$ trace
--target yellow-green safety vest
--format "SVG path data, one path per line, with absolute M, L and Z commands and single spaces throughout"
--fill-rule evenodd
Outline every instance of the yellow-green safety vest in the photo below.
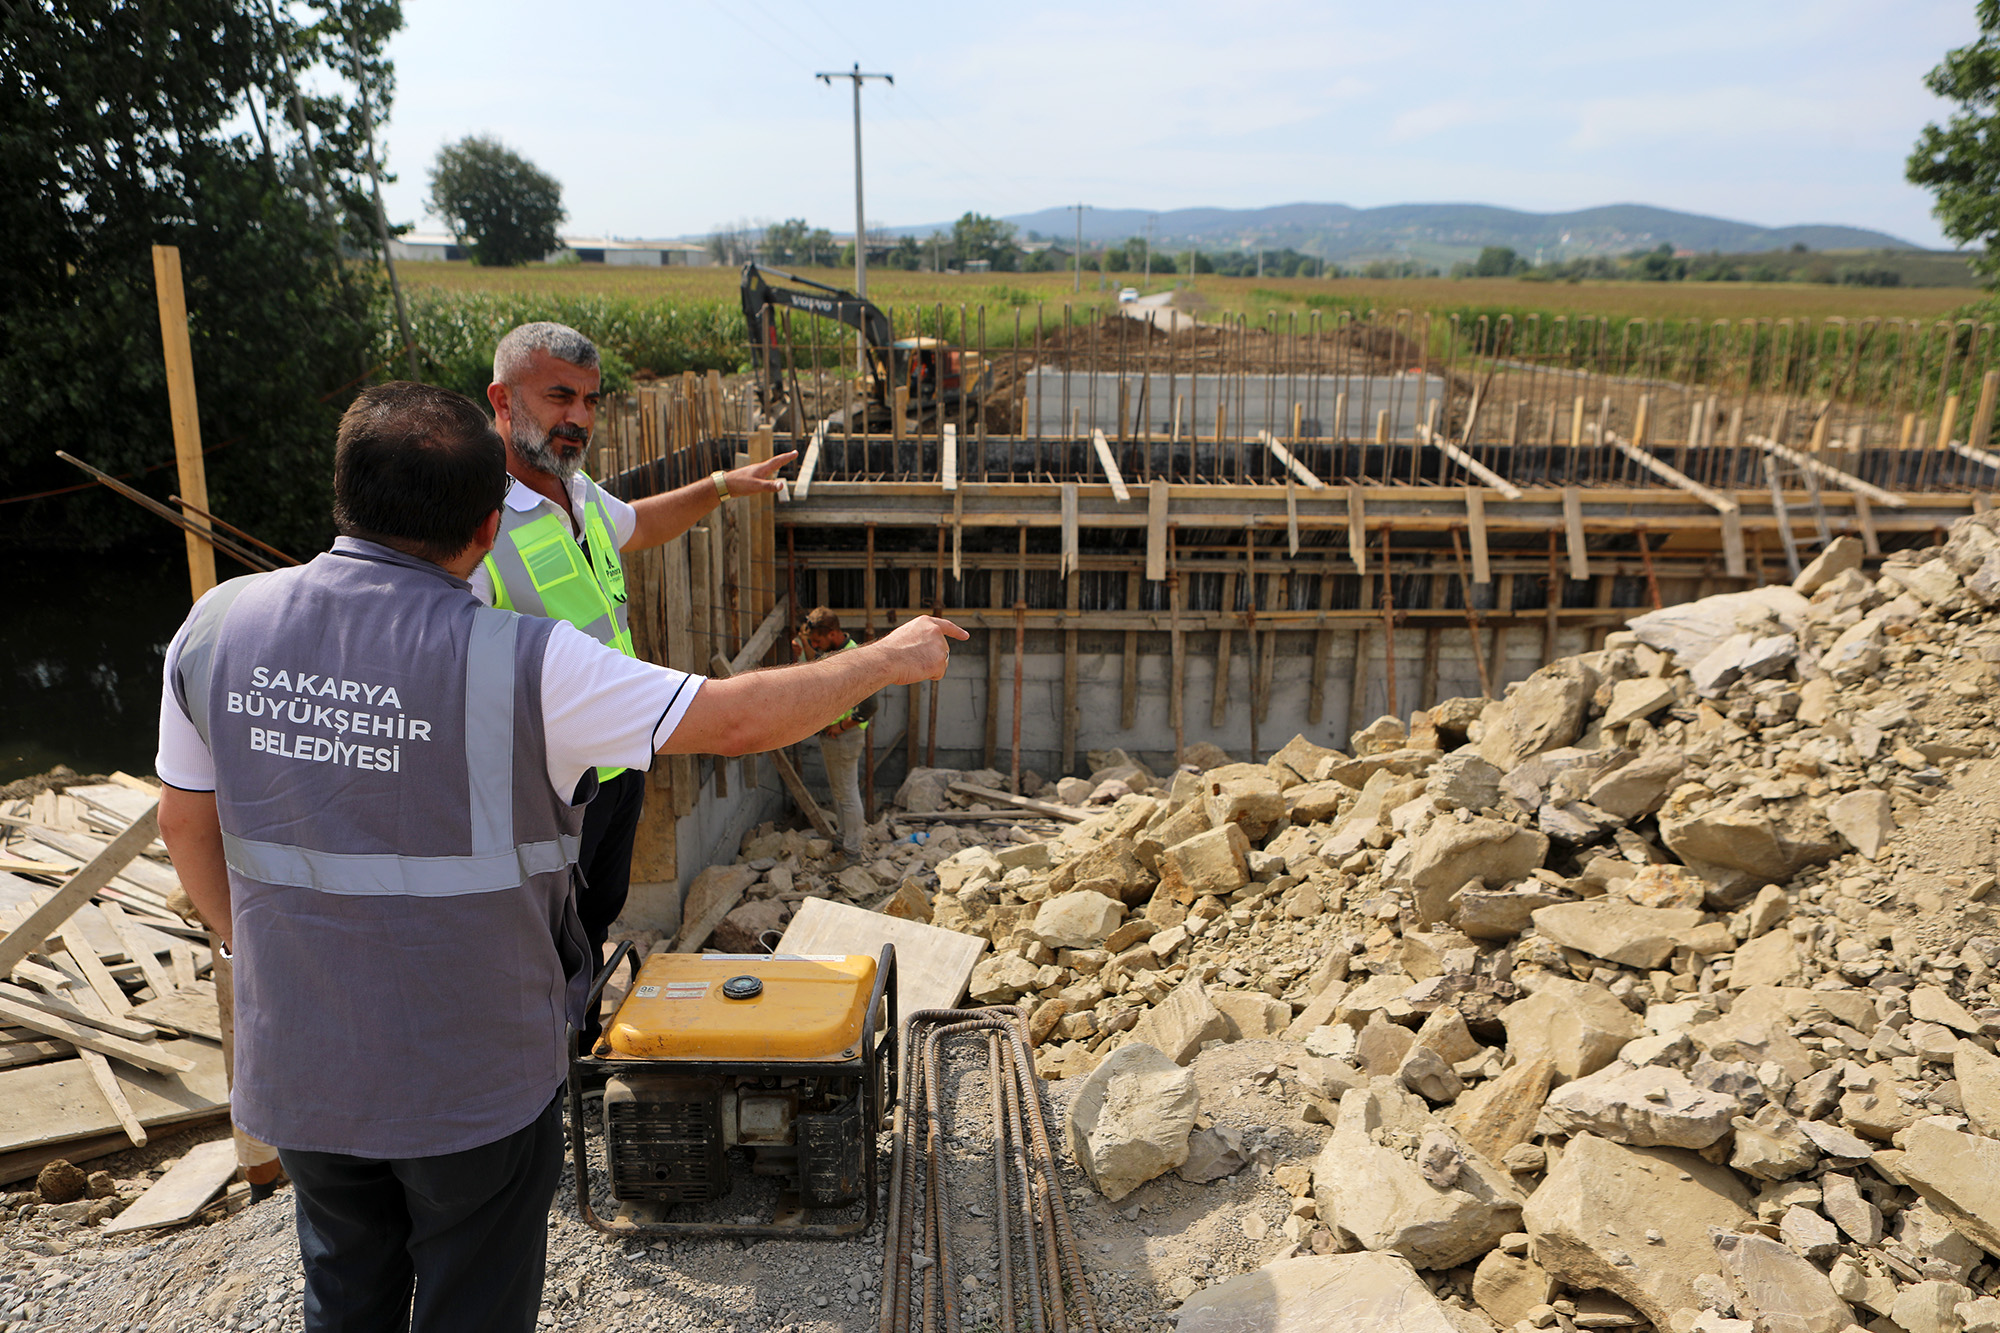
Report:
M 539 506 L 525 512 L 503 504 L 501 526 L 495 545 L 484 561 L 493 585 L 495 606 L 529 615 L 567 621 L 595 639 L 629 656 L 636 656 L 628 624 L 626 584 L 612 520 L 601 487 L 581 473 L 585 486 L 582 508 L 585 547 L 580 547 L 566 519 Z M 600 768 L 597 775 L 602 783 L 625 771 L 621 768 Z

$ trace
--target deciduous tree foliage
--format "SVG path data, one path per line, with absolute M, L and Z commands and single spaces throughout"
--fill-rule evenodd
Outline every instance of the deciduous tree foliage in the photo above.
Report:
M 1927 88 L 1960 107 L 1944 125 L 1926 125 L 1907 164 L 1908 180 L 1933 191 L 1937 200 L 1934 210 L 1947 237 L 1962 244 L 1982 244 L 1985 252 L 1974 264 L 1992 285 L 2000 284 L 2000 0 L 1978 0 L 1976 11 L 1981 34 L 1972 44 L 1952 50 L 1925 78 Z
M 471 136 L 441 149 L 430 174 L 429 208 L 444 220 L 475 263 L 484 266 L 514 266 L 542 259 L 560 245 L 557 229 L 567 215 L 561 203 L 561 186 L 556 180 L 493 138 Z
M 342 260 L 371 244 L 363 219 L 366 195 L 349 55 L 352 40 L 377 109 L 388 105 L 392 78 L 381 45 L 401 23 L 396 3 L 350 0 L 269 10 L 263 0 L 34 0 L 0 5 L 0 236 L 0 373 L 7 409 L 0 437 L 0 499 L 76 484 L 82 475 L 52 457 L 60 447 L 161 497 L 175 489 L 174 458 L 151 254 L 154 243 L 180 247 L 211 504 L 219 515 L 306 555 L 326 539 L 333 430 L 352 381 L 385 351 L 373 279 Z M 171 529 L 104 489 L 0 507 L 0 540 L 45 546 L 106 546 L 139 535 L 181 544 Z M 284 58 L 303 83 L 326 91 L 294 101 Z

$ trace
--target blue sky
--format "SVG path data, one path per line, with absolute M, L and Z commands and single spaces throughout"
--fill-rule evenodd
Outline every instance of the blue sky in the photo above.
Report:
M 1643 5 L 1526 0 L 1518 3 L 1184 3 L 838 4 L 831 0 L 698 0 L 547 5 L 505 0 L 405 0 L 406 28 L 392 42 L 399 92 L 386 131 L 392 221 L 435 225 L 422 211 L 426 172 L 439 146 L 471 132 L 495 135 L 563 182 L 571 234 L 698 235 L 721 223 L 799 216 L 838 231 L 853 225 L 851 103 L 846 83 L 825 87 L 812 74 L 855 64 L 897 77 L 863 94 L 869 221 L 912 226 L 975 211 L 1003 216 L 1078 200 L 1110 208 L 1255 207 L 1288 202 L 1480 202 L 1540 212 L 1633 201 L 1767 224 L 1838 223 L 1878 228 L 1921 244 L 1942 245 L 1926 194 L 1903 182 L 1903 162 L 1921 126 L 1948 111 L 1920 82 L 1945 51 L 1976 36 L 1972 0 L 1762 0 Z

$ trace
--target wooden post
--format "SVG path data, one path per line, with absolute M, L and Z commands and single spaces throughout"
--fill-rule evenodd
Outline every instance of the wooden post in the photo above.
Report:
M 1564 595 L 1563 582 L 1560 569 L 1556 534 L 1552 529 L 1548 536 L 1548 575 L 1546 587 L 1546 614 L 1541 665 L 1545 666 L 1555 659 L 1559 613 Z
M 1370 630 L 1364 625 L 1353 630 L 1351 675 L 1348 705 L 1346 749 L 1353 749 L 1353 736 L 1365 726 L 1366 689 L 1365 670 L 1368 662 Z M 1362 604 L 1364 608 L 1372 599 L 1372 577 L 1364 577 Z
M 1562 500 L 1571 578 L 1580 581 L 1591 577 L 1587 543 L 1582 521 L 1580 489 L 1574 486 L 1568 486 L 1563 489 Z
M 1471 549 L 1472 582 L 1484 585 L 1492 583 L 1483 492 L 1480 488 L 1473 487 L 1466 490 L 1466 504 L 1468 519 L 1468 539 Z
M 1146 567 L 1145 578 L 1151 581 L 1159 581 L 1167 576 L 1167 543 L 1166 530 L 1169 505 L 1169 484 L 1164 478 L 1155 478 L 1149 483 Z
M 1128 731 L 1135 728 L 1139 688 L 1138 681 L 1138 646 L 1139 632 L 1135 629 L 1125 631 L 1123 648 L 1121 708 L 1121 728 Z M 1142 595 L 1143 581 L 1138 571 L 1128 571 L 1126 583 L 1126 610 L 1131 611 L 1138 610 Z
M 1062 776 L 1072 775 L 1075 769 L 1079 714 L 1077 695 L 1078 633 L 1073 626 L 1080 604 L 1080 570 L 1072 568 L 1065 580 L 1064 651 L 1062 737 Z
M 868 523 L 865 532 L 864 600 L 864 633 L 867 640 L 873 640 L 877 591 L 876 580 L 875 524 Z M 866 817 L 872 823 L 876 816 L 876 800 L 874 726 L 864 728 L 864 796 Z
M 1170 650 L 1172 675 L 1169 704 L 1170 716 L 1175 735 L 1175 754 L 1177 764 L 1185 750 L 1185 661 L 1183 633 L 1180 624 L 1182 593 L 1177 560 L 1175 527 L 1169 526 L 1167 533 L 1168 551 L 1168 584 L 1170 615 Z
M 1494 697 L 1491 678 L 1488 667 L 1478 611 L 1474 599 L 1472 583 L 1467 574 L 1464 550 L 1458 529 L 1454 527 L 1451 531 L 1454 553 L 1461 585 L 1462 598 L 1468 627 L 1469 642 L 1479 677 L 1482 697 L 1490 699 Z
M 997 748 L 1001 677 L 1003 658 L 1001 632 L 997 627 L 989 627 L 984 632 L 987 660 L 987 683 L 983 757 L 982 766 L 989 769 L 995 766 L 998 756 Z M 1002 571 L 990 568 L 987 572 L 988 605 L 996 612 L 1005 609 L 1000 595 L 1005 582 Z
M 1227 627 L 1234 610 L 1236 574 L 1224 574 L 1212 692 L 1211 727 L 1219 729 L 1224 726 L 1231 674 L 1232 630 Z
M 1394 637 L 1395 625 L 1395 613 L 1392 581 L 1391 528 L 1386 523 L 1382 530 L 1381 553 L 1380 604 L 1385 642 L 1385 676 L 1388 715 L 1400 718 L 1397 684 L 1396 657 Z
M 1318 726 L 1322 724 L 1324 716 L 1326 672 L 1333 638 L 1333 630 L 1322 628 L 1314 632 L 1313 654 L 1310 672 L 1308 719 L 1309 725 Z M 1333 577 L 1331 573 L 1322 572 L 1319 576 L 1319 608 L 1323 614 L 1331 609 Z
M 1027 605 L 1026 586 L 1027 527 L 1024 520 L 1019 527 L 1019 543 L 1015 614 L 1015 647 L 1013 667 L 1013 685 L 1011 793 L 1021 795 L 1021 725 Z
M 172 429 L 178 472 L 179 496 L 204 511 L 211 510 L 206 484 L 180 258 L 177 247 L 155 245 L 152 251 Z M 198 600 L 216 585 L 214 549 L 201 537 L 189 531 L 184 536 L 193 599 Z M 206 531 L 208 524 L 190 514 L 189 520 Z

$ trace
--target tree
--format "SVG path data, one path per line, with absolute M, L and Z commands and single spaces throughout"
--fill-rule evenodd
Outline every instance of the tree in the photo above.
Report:
M 1925 78 L 1926 85 L 1935 95 L 1958 104 L 1958 109 L 1943 126 L 1926 124 L 1907 163 L 1906 178 L 1936 195 L 1934 211 L 1946 236 L 1962 245 L 1981 244 L 1985 252 L 1972 262 L 1991 286 L 2000 283 L 2000 0 L 1977 0 L 1976 13 L 1981 33 L 1972 44 L 1952 50 Z
M 482 136 L 471 136 L 441 149 L 429 176 L 430 190 L 426 206 L 443 221 L 480 266 L 513 266 L 538 260 L 560 246 L 557 228 L 568 215 L 561 205 L 561 184 L 495 139 Z
M 1015 228 L 1010 224 L 972 212 L 966 212 L 953 226 L 950 244 L 953 256 L 961 263 L 972 261 L 986 261 L 995 269 L 1012 268 L 1017 261 L 1010 262 L 1002 256 L 1015 249 L 1013 239 Z
M 1479 258 L 1471 267 L 1471 277 L 1508 277 L 1528 266 L 1512 248 L 1503 246 L 1487 246 L 1482 248 Z
M 760 251 L 766 259 L 781 263 L 788 263 L 805 256 L 812 233 L 808 223 L 802 218 L 792 218 L 779 223 L 769 224 L 764 228 Z
M 179 247 L 212 511 L 302 555 L 322 545 L 330 530 L 327 498 L 337 417 L 374 364 L 397 351 L 371 266 L 345 262 L 344 253 L 376 253 L 355 80 L 358 71 L 378 117 L 391 103 L 394 79 L 383 48 L 402 20 L 396 3 L 368 0 L 281 5 L 274 14 L 261 0 L 67 0 L 62 4 L 0 5 L 0 44 L 7 52 L 0 88 L 0 235 L 0 381 L 8 385 L 8 427 L 0 436 L 0 467 L 9 495 L 70 487 L 80 476 L 51 455 L 58 446 L 161 497 L 176 486 L 150 246 L 161 242 Z M 7 506 L 3 540 L 44 548 L 111 545 L 136 538 L 180 546 L 180 535 L 104 488 Z

